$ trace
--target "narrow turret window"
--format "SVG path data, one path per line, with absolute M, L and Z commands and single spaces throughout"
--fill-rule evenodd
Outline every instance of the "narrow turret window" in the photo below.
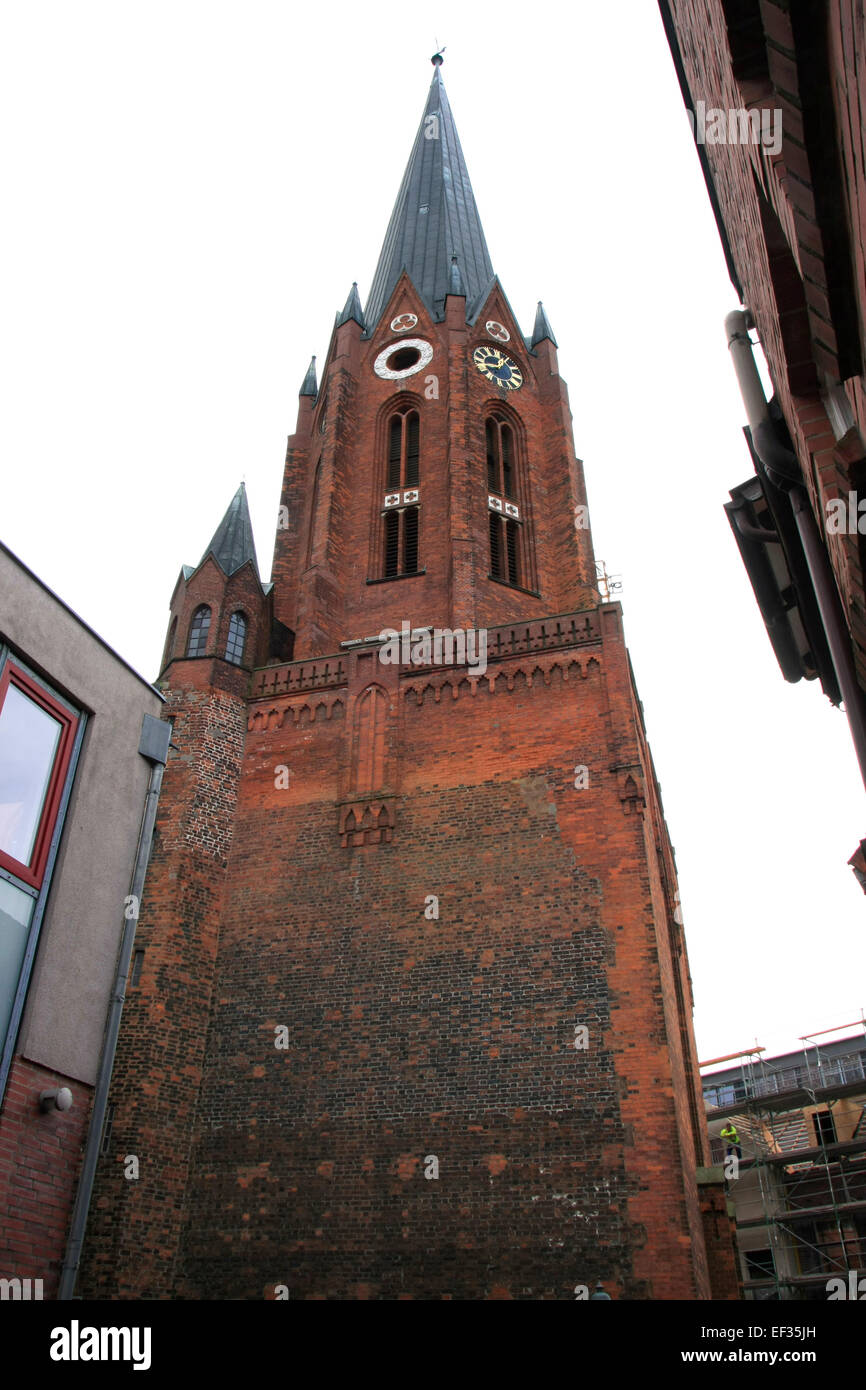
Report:
M 190 627 L 187 649 L 187 657 L 199 657 L 205 654 L 211 617 L 211 611 L 208 606 L 203 605 L 195 610 Z
M 225 659 L 229 662 L 239 665 L 243 664 L 243 659 L 246 635 L 246 619 L 242 613 L 237 612 L 231 615 L 228 633 L 225 655 Z

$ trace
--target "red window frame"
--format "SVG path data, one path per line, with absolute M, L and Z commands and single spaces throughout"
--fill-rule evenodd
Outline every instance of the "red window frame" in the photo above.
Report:
M 31 887 L 40 889 L 71 759 L 79 719 L 56 700 L 41 686 L 11 661 L 7 661 L 0 677 L 0 716 L 4 706 L 9 685 L 13 684 L 61 725 L 61 732 L 29 863 L 25 864 L 0 849 L 0 866 Z

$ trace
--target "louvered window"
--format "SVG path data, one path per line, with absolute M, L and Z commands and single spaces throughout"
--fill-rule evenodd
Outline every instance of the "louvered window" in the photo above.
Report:
M 419 565 L 420 498 L 419 493 L 420 471 L 420 421 L 418 411 L 404 408 L 388 420 L 386 433 L 385 490 L 383 505 L 383 577 L 391 578 L 418 573 Z
M 514 450 L 513 432 L 508 424 L 498 416 L 486 421 L 485 429 L 487 458 L 488 486 L 491 491 L 509 499 L 515 497 Z
M 205 654 L 211 617 L 211 611 L 209 607 L 203 605 L 196 609 L 190 627 L 187 650 L 187 657 L 199 657 Z
M 520 478 L 517 442 L 514 429 L 504 416 L 495 414 L 485 420 L 485 438 L 490 555 L 490 577 L 515 587 L 531 587 L 532 559 L 528 546 L 523 505 L 520 500 Z
M 406 508 L 403 514 L 403 572 L 408 574 L 417 573 L 418 567 L 418 507 Z
M 501 518 L 492 510 L 489 514 L 490 556 L 490 574 L 497 579 L 502 579 Z
M 391 512 L 385 515 L 385 577 L 394 577 L 398 574 L 399 566 L 399 526 L 400 516 L 398 512 Z
M 512 461 L 512 433 L 508 425 L 502 424 L 500 428 L 500 444 L 502 468 L 502 490 L 505 497 L 510 498 L 514 497 L 514 485 Z
M 420 427 L 418 413 L 411 413 L 408 418 L 405 482 L 408 487 L 416 487 L 419 482 L 419 449 Z
M 403 416 L 396 416 L 391 419 L 389 430 L 389 448 L 387 478 L 387 488 L 399 488 L 402 482 L 401 475 L 403 423 Z
M 486 434 L 487 462 L 488 478 L 488 487 L 495 492 L 499 492 L 499 483 L 497 465 L 497 437 L 494 422 L 488 419 L 485 426 Z

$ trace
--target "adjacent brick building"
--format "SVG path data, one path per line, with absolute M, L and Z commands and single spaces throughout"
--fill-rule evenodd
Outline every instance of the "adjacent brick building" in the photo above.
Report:
M 833 704 L 844 702 L 862 775 L 866 781 L 866 443 L 866 319 L 866 174 L 862 94 L 866 72 L 866 25 L 859 0 L 658 0 L 735 292 L 744 310 L 728 317 L 728 338 L 745 392 L 754 475 L 732 491 L 726 510 L 783 674 L 788 681 L 819 678 Z M 756 331 L 774 388 L 768 404 L 750 362 L 749 332 Z M 866 890 L 866 863 L 862 843 L 850 861 Z
M 692 1000 L 673 858 L 617 605 L 599 600 L 583 478 L 553 334 L 542 305 L 525 337 L 494 273 L 436 57 L 432 85 L 365 309 L 354 286 L 335 325 L 320 381 L 312 363 L 287 451 L 271 585 L 260 584 L 243 488 L 198 566 L 179 576 L 161 678 L 178 752 L 169 760 L 136 943 L 141 968 L 128 994 L 112 1093 L 114 1124 L 95 1190 L 79 1294 L 107 1298 L 570 1299 L 601 1280 L 614 1298 L 707 1298 L 711 1293 L 702 1221 L 719 1203 L 695 1176 L 708 1159 L 691 1022 Z M 129 1155 L 139 1158 L 139 1180 L 124 1177 Z

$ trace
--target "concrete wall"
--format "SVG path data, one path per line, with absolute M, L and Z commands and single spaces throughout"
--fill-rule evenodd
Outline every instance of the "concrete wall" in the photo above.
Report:
M 162 699 L 7 551 L 0 547 L 0 635 L 27 663 L 89 716 L 16 1049 L 33 1061 L 90 1085 L 95 1083 L 107 1006 L 123 921 L 123 901 L 129 890 L 150 766 L 137 752 L 144 712 L 160 718 Z

